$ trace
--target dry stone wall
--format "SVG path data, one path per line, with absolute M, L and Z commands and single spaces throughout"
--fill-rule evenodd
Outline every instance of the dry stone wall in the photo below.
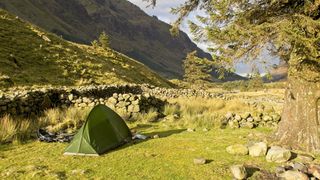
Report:
M 226 99 L 226 98 L 223 93 L 212 93 L 205 90 L 186 89 L 171 89 L 155 87 L 150 86 L 146 88 L 144 85 L 143 89 L 148 92 L 152 95 L 157 97 L 166 98 L 170 98 L 189 97 L 193 97 L 212 98 L 219 98 Z
M 46 109 L 56 107 L 60 107 L 64 108 L 72 106 L 81 107 L 90 107 L 99 104 L 105 104 L 113 108 L 125 110 L 128 112 L 133 113 L 144 112 L 151 108 L 161 109 L 165 103 L 161 99 L 183 97 L 223 98 L 223 94 L 215 93 L 209 93 L 204 90 L 180 89 L 172 89 L 160 88 L 148 85 L 126 84 L 128 85 L 97 85 L 77 87 L 35 87 L 15 88 L 7 90 L 0 90 L 0 117 L 5 114 L 18 115 L 36 115 L 42 112 Z
M 145 112 L 152 108 L 156 109 L 160 112 L 168 98 L 191 97 L 214 98 L 229 99 L 228 95 L 221 93 L 212 93 L 204 90 L 184 89 L 173 89 L 162 88 L 146 85 L 127 84 L 125 85 L 96 85 L 77 87 L 35 87 L 13 88 L 6 90 L 0 90 L 0 116 L 6 114 L 27 116 L 41 114 L 45 109 L 57 107 L 66 108 L 71 106 L 80 107 L 91 107 L 100 104 L 104 104 L 114 109 L 126 112 L 131 116 L 136 113 Z
M 146 111 L 151 108 L 159 109 L 164 105 L 163 101 L 154 97 L 147 93 L 143 93 L 141 86 L 132 84 L 134 85 L 124 85 L 118 86 L 114 85 L 108 86 L 97 86 L 75 87 L 63 87 L 55 88 L 51 87 L 35 88 L 28 88 L 12 89 L 0 92 L 0 117 L 5 114 L 30 116 L 31 115 L 36 115 L 43 112 L 46 109 L 56 107 L 66 108 L 71 106 L 82 107 L 91 107 L 100 104 L 105 104 L 114 108 L 124 109 L 130 113 L 134 113 Z
M 280 122 L 281 118 L 280 114 L 273 112 L 268 113 L 264 112 L 255 112 L 253 113 L 247 112 L 239 114 L 228 112 L 225 116 L 225 118 L 223 124 L 228 126 L 232 128 L 249 128 L 251 129 L 257 127 L 277 127 L 278 123 Z

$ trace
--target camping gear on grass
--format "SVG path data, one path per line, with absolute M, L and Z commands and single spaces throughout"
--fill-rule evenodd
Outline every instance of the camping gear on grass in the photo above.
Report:
M 135 134 L 132 138 L 134 140 L 145 140 L 149 137 L 144 135 L 139 134 Z
M 51 133 L 46 131 L 42 129 L 39 129 L 37 133 L 37 134 L 39 141 L 44 142 L 50 143 L 53 142 L 71 142 L 71 139 L 72 141 L 74 135 L 73 134 L 59 133 Z
M 97 156 L 107 151 L 115 148 L 125 143 L 131 141 L 132 137 L 131 133 L 128 127 L 122 118 L 115 112 L 106 106 L 104 105 L 98 105 L 93 108 L 88 117 L 85 123 L 74 137 L 71 143 L 65 150 L 65 155 L 78 155 Z

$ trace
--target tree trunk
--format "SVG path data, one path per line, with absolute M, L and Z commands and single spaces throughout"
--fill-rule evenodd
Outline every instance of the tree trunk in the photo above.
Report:
M 310 82 L 294 77 L 289 77 L 288 84 L 285 95 L 285 102 L 283 111 L 282 115 L 282 119 L 279 125 L 276 135 L 277 140 L 282 144 L 291 146 L 293 148 L 302 150 L 310 152 L 320 152 L 320 86 L 320 82 Z

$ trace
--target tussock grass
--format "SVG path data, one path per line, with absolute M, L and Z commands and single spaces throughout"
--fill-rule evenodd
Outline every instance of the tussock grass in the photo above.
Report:
M 147 110 L 149 111 L 145 113 L 140 113 L 138 116 L 138 120 L 141 120 L 143 122 L 153 122 L 157 120 L 159 115 L 156 109 L 150 108 L 152 109 Z
M 180 109 L 180 105 L 176 103 L 177 104 L 166 104 L 164 107 L 164 109 L 163 114 L 167 116 L 169 115 L 173 115 L 175 114 L 179 115 L 181 113 Z
M 42 127 L 47 127 L 48 130 L 52 132 L 65 131 L 69 131 L 67 132 L 72 133 L 74 132 L 81 127 L 89 113 L 91 109 L 89 108 L 82 108 L 72 107 L 64 110 L 58 109 L 51 109 L 47 110 L 44 114 L 44 116 L 39 118 L 39 126 Z
M 8 143 L 13 142 L 19 142 L 17 143 L 23 142 L 29 139 L 32 133 L 31 133 L 33 129 L 33 125 L 31 121 L 27 119 L 15 118 L 10 117 L 12 116 L 7 115 L 2 118 L 0 118 L 0 144 Z
M 169 100 L 171 104 L 165 106 L 164 110 L 164 114 L 168 117 L 167 120 L 172 121 L 176 123 L 180 126 L 187 127 L 199 127 L 212 128 L 220 126 L 222 120 L 224 116 L 227 112 L 244 112 L 252 110 L 250 107 L 240 100 L 233 100 L 211 99 L 199 98 L 193 97 L 195 98 L 181 98 Z M 179 118 L 173 118 L 174 114 L 179 114 Z
M 88 114 L 90 110 L 89 108 L 78 108 L 72 107 L 64 110 L 62 109 L 50 109 L 44 112 L 43 116 L 36 118 L 32 120 L 28 118 L 16 117 L 12 117 L 8 115 L 4 116 L 5 117 L 0 118 L 0 144 L 16 142 L 20 143 L 29 140 L 34 134 L 38 128 L 45 128 L 51 132 L 67 131 L 69 133 L 73 133 L 79 129 L 85 121 Z

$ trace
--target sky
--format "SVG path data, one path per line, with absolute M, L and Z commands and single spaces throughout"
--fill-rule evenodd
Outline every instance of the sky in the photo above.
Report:
M 148 14 L 152 16 L 156 16 L 161 20 L 169 24 L 170 24 L 176 20 L 176 16 L 170 13 L 170 11 L 172 7 L 176 7 L 185 2 L 187 0 L 158 0 L 157 5 L 157 6 L 153 8 L 151 7 L 147 7 L 148 3 L 141 0 L 128 0 L 139 7 Z M 250 65 L 245 64 L 241 63 L 239 63 L 235 65 L 236 73 L 241 74 L 239 75 L 245 76 L 246 74 L 251 72 L 252 66 Z M 196 15 L 202 15 L 205 13 L 198 11 L 194 12 L 192 12 L 187 19 L 187 20 L 196 21 Z M 181 26 L 181 30 L 187 33 L 190 38 L 192 40 L 192 36 L 186 23 L 185 21 Z M 206 51 L 207 46 L 208 45 L 195 42 L 198 46 L 199 47 L 205 51 Z M 261 74 L 263 74 L 267 71 L 263 67 L 258 65 Z M 275 64 L 276 64 L 278 60 L 276 59 L 272 59 L 270 65 Z M 269 58 L 268 55 L 262 55 L 268 58 Z

